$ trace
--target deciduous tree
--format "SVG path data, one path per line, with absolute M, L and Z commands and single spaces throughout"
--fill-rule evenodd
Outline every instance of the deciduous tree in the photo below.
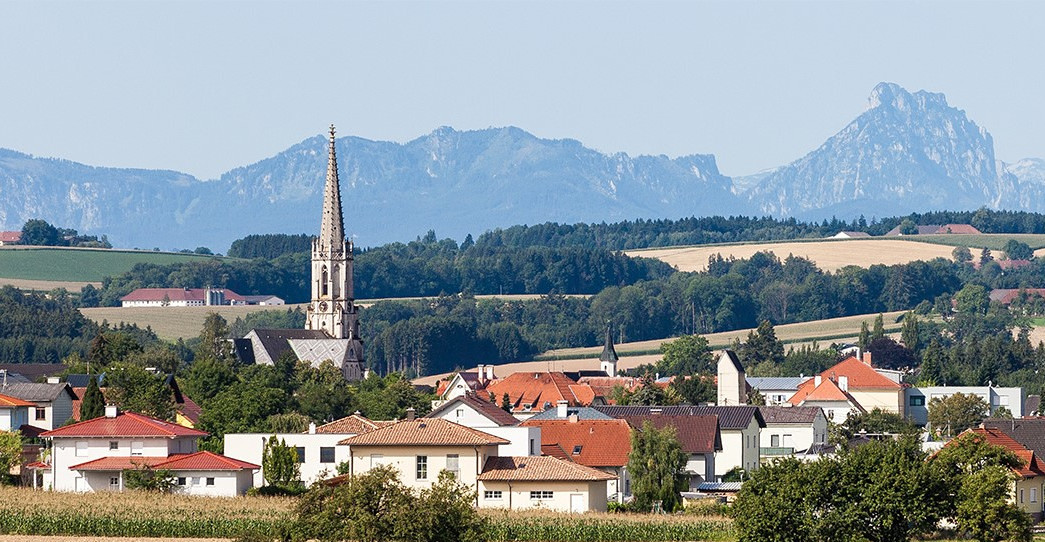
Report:
M 628 462 L 628 470 L 631 474 L 633 491 L 636 507 L 640 510 L 650 510 L 655 503 L 659 502 L 664 511 L 674 511 L 681 506 L 681 492 L 686 486 L 683 471 L 687 458 L 681 447 L 674 428 L 669 426 L 659 430 L 647 421 L 643 423 L 643 427 L 632 432 L 631 439 L 631 449 Z
M 945 398 L 934 398 L 930 400 L 928 407 L 928 421 L 934 430 L 939 431 L 948 436 L 957 434 L 971 427 L 978 425 L 989 413 L 989 406 L 979 396 L 972 394 L 957 393 Z

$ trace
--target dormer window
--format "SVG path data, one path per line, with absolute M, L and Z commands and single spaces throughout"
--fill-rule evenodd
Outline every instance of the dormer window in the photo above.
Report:
M 572 452 L 573 455 L 578 455 L 581 453 L 582 449 L 582 445 L 575 445 Z

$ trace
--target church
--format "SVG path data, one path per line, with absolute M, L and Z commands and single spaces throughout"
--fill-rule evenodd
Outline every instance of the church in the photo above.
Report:
M 243 363 L 272 364 L 284 353 L 291 350 L 301 360 L 316 366 L 327 360 L 332 361 L 341 371 L 346 380 L 357 381 L 362 379 L 364 363 L 363 344 L 359 334 L 358 309 L 354 302 L 353 275 L 353 244 L 345 238 L 335 145 L 335 128 L 330 126 L 328 162 L 319 236 L 313 239 L 311 250 L 311 301 L 306 311 L 305 329 L 254 329 L 242 339 L 234 339 L 236 357 Z

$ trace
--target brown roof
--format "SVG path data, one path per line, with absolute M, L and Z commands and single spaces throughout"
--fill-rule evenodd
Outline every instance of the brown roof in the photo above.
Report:
M 554 457 L 568 461 L 571 460 L 568 454 L 557 444 L 541 444 L 541 455 Z
M 113 418 L 104 416 L 62 427 L 42 433 L 42 437 L 110 437 L 119 436 L 130 437 L 134 436 L 171 438 L 180 437 L 206 437 L 208 433 L 132 412 L 119 412 L 117 416 Z
M 438 418 L 421 418 L 423 419 L 401 421 L 387 426 L 341 440 L 339 444 L 353 446 L 394 446 L 398 445 L 421 446 L 466 446 L 505 445 L 511 443 L 505 439 Z
M 170 301 L 194 301 L 203 302 L 206 298 L 206 289 L 196 288 L 197 289 L 181 288 L 139 288 L 122 297 L 120 301 L 163 301 L 165 298 Z M 243 297 L 232 290 L 226 289 L 215 289 L 222 291 L 226 300 L 239 301 L 245 301 Z
M 482 472 L 477 479 L 483 481 L 598 481 L 615 479 L 616 476 L 593 468 L 552 457 L 542 456 L 526 456 L 522 457 L 492 457 L 488 458 Z
M 644 423 L 648 422 L 654 427 L 661 429 L 668 427 L 674 427 L 683 451 L 688 454 L 703 454 L 712 453 L 722 449 L 721 439 L 718 422 L 718 417 L 713 415 L 698 415 L 694 416 L 684 415 L 675 416 L 654 415 L 650 416 L 637 416 L 625 418 L 631 426 L 641 430 Z
M 781 406 L 760 406 L 759 409 L 767 425 L 768 424 L 804 424 L 813 423 L 816 419 L 824 411 L 819 407 Z
M 316 433 L 347 434 L 359 434 L 368 432 L 391 424 L 396 422 L 390 421 L 374 421 L 369 419 L 357 412 L 353 414 L 320 426 L 316 428 Z
M 493 422 L 500 426 L 511 426 L 519 424 L 519 420 L 493 403 L 483 399 L 479 396 L 473 393 L 467 393 L 447 401 L 428 414 L 425 418 L 434 418 L 447 411 L 461 404 L 469 406 Z
M 546 408 L 554 408 L 558 401 L 567 401 L 570 406 L 589 406 L 597 394 L 588 385 L 579 384 L 561 372 L 517 372 L 487 385 L 485 389 L 497 398 L 501 398 L 507 393 L 514 411 L 542 411 Z
M 625 420 L 582 420 L 572 421 L 568 419 L 540 420 L 525 420 L 521 425 L 529 427 L 539 427 L 541 431 L 542 454 L 546 445 L 556 445 L 576 463 L 593 467 L 620 467 L 627 463 L 630 450 L 630 427 Z

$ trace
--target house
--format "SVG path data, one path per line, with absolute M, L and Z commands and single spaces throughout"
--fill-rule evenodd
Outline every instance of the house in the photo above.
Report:
M 555 411 L 563 417 L 552 419 L 530 419 L 523 422 L 523 426 L 539 429 L 542 455 L 555 457 L 596 469 L 613 477 L 606 479 L 606 497 L 615 502 L 623 502 L 624 498 L 631 495 L 630 478 L 627 474 L 627 463 L 631 448 L 630 438 L 631 428 L 626 420 L 614 419 L 582 420 L 576 415 L 571 416 L 566 413 L 566 405 L 562 402 Z
M 19 244 L 21 240 L 22 232 L 20 231 L 0 231 L 0 246 L 6 246 Z
M 857 231 L 841 231 L 838 233 L 831 237 L 837 239 L 846 239 L 867 238 L 871 237 L 869 233 L 865 232 Z
M 821 375 L 816 375 L 812 380 L 812 386 L 807 386 L 792 397 L 791 402 L 794 408 L 816 408 L 821 409 L 829 420 L 835 423 L 844 423 L 848 416 L 866 412 L 862 405 L 849 392 L 849 382 L 847 376 L 839 376 L 837 381 L 833 378 L 824 379 Z
M 209 452 L 197 451 L 197 439 L 208 433 L 131 412 L 120 412 L 112 405 L 106 407 L 104 416 L 62 427 L 42 433 L 41 437 L 52 441 L 50 464 L 43 467 L 45 488 L 60 491 L 90 492 L 123 490 L 126 484 L 125 471 L 144 468 L 170 471 L 176 480 L 176 491 L 192 495 L 231 496 L 244 494 L 252 485 L 252 472 L 260 466 Z
M 994 416 L 1001 408 L 1007 409 L 1014 418 L 1020 418 L 1024 416 L 1023 408 L 1025 399 L 1023 387 L 997 387 L 989 386 L 951 386 L 911 387 L 905 389 L 906 417 L 917 425 L 924 426 L 928 424 L 928 409 L 930 402 L 934 399 L 944 399 L 958 393 L 978 396 L 989 406 L 990 416 Z
M 64 424 L 72 417 L 72 404 L 77 397 L 67 383 L 57 382 L 57 378 L 51 376 L 48 383 L 10 383 L 6 386 L 0 387 L 0 393 L 34 404 L 34 407 L 29 409 L 28 425 L 44 430 L 51 430 Z
M 541 430 L 537 427 L 520 425 L 519 420 L 496 405 L 473 393 L 467 393 L 445 402 L 428 414 L 425 418 L 438 418 L 481 431 L 508 440 L 510 444 L 498 445 L 497 456 L 516 456 L 539 455 L 542 442 Z
M 247 305 L 245 298 L 231 290 L 222 288 L 191 289 L 187 288 L 139 288 L 122 297 L 121 302 L 121 307 L 175 307 L 198 306 L 240 305 Z
M 31 408 L 35 411 L 36 404 L 18 398 L 0 394 L 0 431 L 16 431 L 23 425 L 28 424 L 29 412 Z
M 495 457 L 498 446 L 510 444 L 508 440 L 438 418 L 422 418 L 402 421 L 368 432 L 343 439 L 338 443 L 349 446 L 349 477 L 364 473 L 375 467 L 386 465 L 394 467 L 399 473 L 401 482 L 408 487 L 419 490 L 428 488 L 437 480 L 440 472 L 444 470 L 450 471 L 462 483 L 473 488 L 477 488 L 477 479 L 488 457 Z
M 719 406 L 746 405 L 748 401 L 747 386 L 744 369 L 735 353 L 727 348 L 719 356 L 717 366 L 717 399 L 716 404 Z
M 827 444 L 829 424 L 824 410 L 818 407 L 770 406 L 758 407 L 766 424 L 760 435 L 760 457 L 764 460 L 785 456 L 813 454 L 818 449 Z
M 776 405 L 791 404 L 787 401 L 797 390 L 799 385 L 806 380 L 806 377 L 746 377 L 747 384 L 753 391 L 762 395 L 766 405 L 772 406 Z
M 481 364 L 473 371 L 461 371 L 456 373 L 448 380 L 440 380 L 435 391 L 439 399 L 433 403 L 433 408 L 446 401 L 467 393 L 479 393 L 485 391 L 486 385 L 495 380 L 494 365 L 485 365 Z M 500 401 L 500 396 L 495 399 Z
M 512 414 L 521 419 L 525 419 L 537 413 L 553 408 L 560 401 L 566 401 L 569 406 L 589 406 L 595 404 L 604 404 L 605 400 L 588 385 L 578 383 L 561 372 L 517 372 L 503 379 L 494 381 L 486 385 L 485 392 L 492 395 L 499 403 L 507 394 Z
M 889 372 L 883 374 L 873 367 L 870 352 L 864 352 L 861 360 L 854 356 L 850 356 L 816 376 L 803 382 L 789 401 L 793 406 L 821 406 L 836 423 L 842 423 L 845 418 L 837 419 L 836 415 L 840 414 L 844 403 L 850 402 L 849 412 L 870 411 L 876 408 L 889 412 L 904 415 L 904 387 L 896 380 L 897 376 Z M 806 398 L 822 385 L 826 386 L 807 404 Z
M 1018 299 L 1022 298 L 1026 299 L 1045 298 L 1045 289 L 1037 288 L 1026 288 L 1022 289 L 992 289 L 989 294 L 990 301 L 1000 303 L 1003 305 L 1009 305 Z
M 271 306 L 281 306 L 285 304 L 285 300 L 279 297 L 272 295 L 248 295 L 243 297 L 248 305 Z
M 1033 522 L 1040 522 L 1043 518 L 1043 501 L 1045 486 L 1045 468 L 1035 451 L 1026 446 L 999 428 L 979 427 L 966 430 L 962 435 L 969 434 L 977 435 L 993 445 L 1000 446 L 1012 452 L 1023 461 L 1024 465 L 1018 468 L 1013 468 L 1014 477 L 1009 497 L 1009 501 L 1031 516 Z
M 920 235 L 964 234 L 969 235 L 978 235 L 982 233 L 976 228 L 968 224 L 945 224 L 943 225 L 920 225 L 916 226 L 916 233 L 908 234 L 901 233 L 902 226 L 898 225 L 886 233 L 885 236 Z
M 717 416 L 711 415 L 673 415 L 638 416 L 625 418 L 635 430 L 642 430 L 646 423 L 658 429 L 673 427 L 681 445 L 682 450 L 687 456 L 687 462 L 684 471 L 688 477 L 688 491 L 694 491 L 701 483 L 717 480 L 715 455 L 723 451 L 722 438 Z
M 614 418 L 623 419 L 645 418 L 657 416 L 713 416 L 717 418 L 720 435 L 721 449 L 714 453 L 714 463 L 715 477 L 720 478 L 734 468 L 741 468 L 749 472 L 757 469 L 760 463 L 759 456 L 760 439 L 759 434 L 765 423 L 757 407 L 748 406 L 598 406 L 592 407 Z
M 607 508 L 607 484 L 615 476 L 584 465 L 546 456 L 526 456 L 522 457 L 489 457 L 478 479 L 478 507 L 517 510 L 536 508 L 562 512 L 581 513 L 592 511 L 604 512 Z

